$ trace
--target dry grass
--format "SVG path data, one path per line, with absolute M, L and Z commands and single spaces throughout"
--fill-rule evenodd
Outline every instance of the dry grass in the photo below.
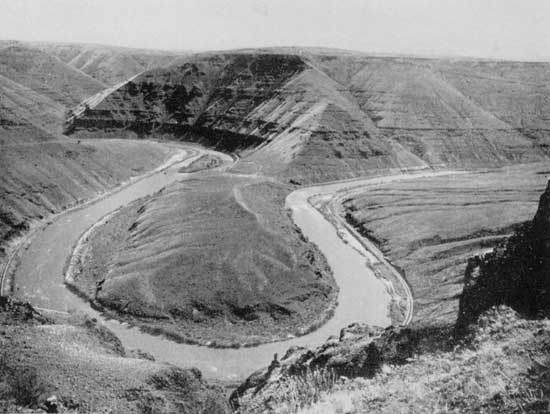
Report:
M 72 140 L 67 139 L 59 141 L 48 142 L 17 146 L 4 146 L 0 153 L 0 196 L 4 199 L 0 208 L 0 241 L 13 236 L 13 230 L 23 226 L 30 221 L 41 219 L 97 195 L 102 192 L 117 185 L 131 177 L 142 174 L 162 163 L 169 155 L 170 150 L 163 146 L 154 142 L 119 140 L 107 140 L 77 143 Z
M 462 290 L 464 270 L 469 257 L 491 248 L 512 232 L 515 226 L 531 218 L 536 210 L 540 193 L 547 181 L 548 167 L 542 164 L 532 164 L 501 169 L 492 171 L 406 181 L 365 188 L 361 194 L 354 195 L 345 205 L 350 220 L 365 235 L 377 244 L 396 266 L 402 269 L 412 288 L 415 301 L 415 319 L 423 323 L 444 322 L 454 322 L 458 308 L 458 296 Z
M 550 396 L 549 375 L 550 320 L 530 321 L 521 319 L 509 308 L 501 308 L 497 311 L 491 310 L 482 317 L 469 338 L 449 351 L 439 351 L 422 353 L 406 364 L 398 366 L 383 366 L 380 373 L 371 379 L 361 378 L 335 382 L 327 389 L 310 379 L 309 388 L 318 387 L 319 392 L 310 390 L 305 395 L 314 395 L 316 401 L 307 406 L 295 405 L 295 396 L 283 387 L 284 381 L 280 381 L 279 392 L 256 396 L 251 405 L 244 408 L 242 413 L 266 413 L 333 414 L 374 412 L 383 414 L 406 413 L 543 413 L 550 409 Z
M 16 304 L 11 310 L 0 310 L 3 325 L 0 329 L 0 412 L 19 412 L 21 407 L 36 407 L 53 394 L 69 412 L 100 414 L 116 412 L 125 413 L 144 412 L 167 413 L 177 412 L 202 413 L 225 413 L 227 405 L 218 389 L 207 387 L 195 370 L 185 370 L 146 359 L 124 356 L 125 352 L 117 338 L 101 324 L 85 316 L 73 316 L 70 321 L 51 322 L 35 315 L 22 317 L 17 309 L 20 305 Z
M 318 403 L 328 393 L 330 393 L 339 381 L 335 374 L 331 370 L 319 369 L 312 370 L 308 368 L 305 372 L 292 376 L 286 376 L 278 383 L 276 387 L 270 390 L 270 394 L 268 399 L 259 402 L 257 405 L 251 404 L 237 410 L 235 414 L 248 414 L 268 412 L 273 410 L 281 414 L 291 414 Z

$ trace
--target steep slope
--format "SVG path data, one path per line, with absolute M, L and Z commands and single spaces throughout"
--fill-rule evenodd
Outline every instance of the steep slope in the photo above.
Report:
M 471 259 L 466 270 L 465 287 L 461 297 L 459 318 L 458 323 L 459 328 L 463 328 L 472 321 L 482 312 L 492 306 L 503 304 L 510 306 L 519 312 L 530 317 L 547 317 L 550 313 L 550 181 L 546 190 L 541 196 L 538 209 L 533 220 L 526 223 L 517 230 L 514 235 L 498 246 L 494 251 Z
M 0 146 L 0 239 L 2 246 L 0 252 L 0 260 L 4 249 L 4 243 L 28 228 L 33 220 L 39 220 L 92 197 L 126 180 L 160 164 L 169 157 L 170 150 L 157 143 L 120 140 L 104 142 L 76 143 L 66 139 L 54 139 L 46 133 L 28 124 L 0 127 L 0 137 L 13 136 L 17 139 L 21 135 L 35 139 L 44 139 L 43 143 L 38 142 Z
M 449 329 L 429 330 L 406 329 L 385 331 L 378 337 L 373 337 L 377 332 L 368 326 L 354 325 L 343 329 L 339 338 L 332 338 L 315 350 L 290 349 L 283 358 L 251 376 L 231 397 L 238 414 L 273 414 L 404 413 L 531 413 L 535 414 L 546 413 L 550 404 L 548 378 L 550 327 L 548 320 L 524 320 L 509 308 L 501 307 L 484 312 L 476 324 L 471 327 L 466 338 L 458 341 L 453 339 Z
M 156 67 L 166 66 L 183 53 L 137 49 L 89 44 L 73 44 L 33 43 L 32 45 L 52 55 L 57 57 L 70 66 L 79 70 L 98 80 L 106 85 L 111 86 L 126 80 L 131 77 L 146 70 Z
M 56 322 L 39 314 L 28 304 L 1 297 L 0 302 L 0 320 L 1 324 L 0 345 L 0 412 L 28 412 L 29 407 L 47 409 L 48 405 L 58 407 L 54 412 L 80 413 L 135 412 L 149 412 L 224 413 L 228 411 L 220 389 L 206 385 L 197 370 L 185 370 L 157 362 L 138 350 L 126 350 L 112 333 L 95 321 L 84 317 L 66 317 Z M 45 400 L 53 396 L 56 404 L 48 404 Z
M 57 134 L 62 132 L 62 126 L 67 110 L 91 95 L 95 94 L 105 88 L 104 84 L 77 70 L 67 65 L 57 58 L 39 50 L 18 42 L 0 44 L 0 90 L 2 94 L 2 100 L 0 104 L 3 113 L 8 112 L 17 118 L 22 118 L 31 123 L 50 132 Z
M 57 58 L 20 42 L 1 42 L 0 47 L 0 197 L 0 261 L 4 255 L 5 243 L 28 228 L 33 220 L 41 219 L 93 196 L 125 180 L 159 164 L 169 156 L 170 150 L 158 144 L 126 141 L 95 142 L 86 144 L 60 135 L 67 110 L 82 100 L 100 91 L 105 87 L 102 83 L 67 65 Z
M 37 49 L 22 45 L 13 45 L 0 48 L 0 74 L 54 101 L 70 106 L 77 104 L 82 100 L 104 88 L 106 85 L 82 72 L 67 65 L 57 58 Z
M 202 54 L 180 59 L 170 67 L 146 72 L 109 95 L 73 121 L 74 132 L 81 136 L 102 132 L 148 135 L 168 134 L 185 139 L 190 139 L 247 156 L 238 171 L 261 171 L 288 179 L 307 182 L 353 177 L 391 168 L 470 167 L 538 161 L 548 158 L 548 137 L 544 115 L 548 91 L 545 85 L 547 64 L 518 66 L 508 62 L 494 62 L 494 67 L 470 62 L 403 58 L 379 58 L 345 52 L 292 49 L 247 50 L 221 54 Z M 480 89 L 479 85 L 491 70 L 505 72 L 506 76 L 496 75 Z M 522 102 L 521 116 L 513 116 L 515 101 Z

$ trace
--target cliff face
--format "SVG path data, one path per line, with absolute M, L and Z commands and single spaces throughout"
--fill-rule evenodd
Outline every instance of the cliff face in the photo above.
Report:
M 261 55 L 248 57 L 244 55 L 212 55 L 169 68 L 150 71 L 128 82 L 108 96 L 94 108 L 86 111 L 73 122 L 75 130 L 90 128 L 115 129 L 126 129 L 140 134 L 161 133 L 186 134 L 190 139 L 195 133 L 201 136 L 196 138 L 211 146 L 232 151 L 260 144 L 273 131 L 281 132 L 279 124 L 250 113 L 262 103 L 266 104 L 279 88 L 294 75 L 304 70 L 305 64 L 299 57 L 290 55 Z
M 69 129 L 80 136 L 131 135 L 170 135 L 247 155 L 247 163 L 238 167 L 244 172 L 261 172 L 309 182 L 353 177 L 388 168 L 471 167 L 547 159 L 550 127 L 540 116 L 550 105 L 541 85 L 550 80 L 544 64 L 519 66 L 506 62 L 496 62 L 494 67 L 480 62 L 464 62 L 403 58 L 377 58 L 359 55 L 293 49 L 243 51 L 221 54 L 206 53 L 180 59 L 173 65 L 145 72 L 98 99 L 72 122 Z
M 533 220 L 524 224 L 516 233 L 492 252 L 482 257 L 477 256 L 469 261 L 465 277 L 465 284 L 460 303 L 459 319 L 457 324 L 458 328 L 462 328 L 477 318 L 480 313 L 494 305 L 505 304 L 530 317 L 550 315 L 550 181 L 547 188 L 541 197 L 538 210 Z

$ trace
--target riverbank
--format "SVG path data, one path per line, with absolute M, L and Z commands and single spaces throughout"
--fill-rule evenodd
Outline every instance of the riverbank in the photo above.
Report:
M 65 289 L 60 289 L 62 278 L 63 265 L 81 234 L 106 214 L 129 200 L 155 191 L 153 187 L 160 189 L 177 174 L 177 165 L 162 174 L 158 174 L 117 195 L 86 210 L 79 210 L 56 221 L 37 236 L 25 254 L 18 270 L 19 295 L 29 299 L 36 305 L 44 308 L 65 311 L 71 309 L 81 310 L 99 319 L 120 338 L 123 344 L 130 348 L 140 348 L 160 360 L 184 367 L 194 366 L 200 369 L 206 378 L 233 381 L 243 378 L 260 367 L 276 353 L 283 355 L 290 346 L 315 346 L 325 341 L 327 337 L 338 333 L 341 327 L 357 321 L 374 325 L 385 326 L 391 322 L 388 316 L 389 298 L 384 285 L 365 265 L 365 259 L 343 241 L 334 227 L 303 198 L 304 203 L 289 205 L 293 219 L 302 230 L 303 235 L 325 252 L 330 267 L 336 269 L 335 277 L 340 289 L 339 305 L 333 317 L 312 333 L 301 337 L 244 349 L 216 349 L 175 343 L 164 338 L 143 333 L 138 329 L 112 319 L 105 319 L 99 312 L 92 310 L 86 302 Z
M 170 148 L 176 151 L 175 155 L 170 156 L 159 166 L 141 175 L 131 177 L 109 190 L 104 191 L 94 198 L 86 200 L 79 200 L 72 205 L 56 214 L 49 215 L 40 220 L 35 220 L 30 223 L 28 230 L 17 237 L 11 240 L 4 246 L 7 259 L 4 261 L 2 271 L 0 275 L 0 296 L 9 295 L 13 290 L 13 281 L 14 273 L 20 259 L 22 253 L 22 249 L 27 249 L 36 233 L 43 230 L 61 216 L 80 209 L 85 208 L 110 196 L 141 180 L 168 168 L 172 165 L 181 161 L 188 155 L 192 155 L 193 151 L 179 149 L 179 145 L 172 143 L 163 143 L 164 147 Z

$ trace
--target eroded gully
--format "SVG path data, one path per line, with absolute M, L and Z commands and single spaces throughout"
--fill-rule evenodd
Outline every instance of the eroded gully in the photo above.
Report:
M 25 249 L 21 252 L 20 263 L 15 272 L 15 295 L 29 301 L 36 307 L 61 312 L 76 310 L 101 320 L 118 336 L 127 348 L 138 348 L 151 354 L 159 361 L 167 362 L 185 368 L 198 367 L 206 378 L 231 381 L 239 380 L 269 363 L 275 353 L 283 355 L 290 346 L 315 346 L 324 342 L 329 336 L 338 334 L 340 329 L 354 322 L 362 322 L 386 327 L 390 322 L 388 314 L 391 292 L 386 283 L 376 278 L 368 265 L 374 256 L 356 239 L 357 235 L 335 220 L 328 220 L 310 203 L 310 199 L 332 199 L 351 189 L 398 180 L 438 174 L 433 172 L 391 176 L 334 183 L 296 190 L 287 197 L 286 205 L 292 212 L 293 220 L 307 238 L 318 246 L 327 259 L 340 290 L 335 314 L 328 322 L 312 333 L 285 341 L 266 344 L 251 348 L 221 349 L 176 343 L 160 337 L 144 333 L 128 324 L 105 318 L 90 307 L 88 302 L 71 293 L 63 283 L 64 264 L 71 255 L 75 245 L 83 233 L 107 214 L 139 198 L 152 194 L 175 181 L 184 179 L 192 175 L 177 172 L 181 167 L 190 163 L 206 151 L 192 147 L 187 153 L 187 158 L 183 159 L 181 151 L 174 163 L 122 188 L 88 205 L 59 215 L 41 231 L 36 232 Z M 218 153 L 229 166 L 228 156 Z

